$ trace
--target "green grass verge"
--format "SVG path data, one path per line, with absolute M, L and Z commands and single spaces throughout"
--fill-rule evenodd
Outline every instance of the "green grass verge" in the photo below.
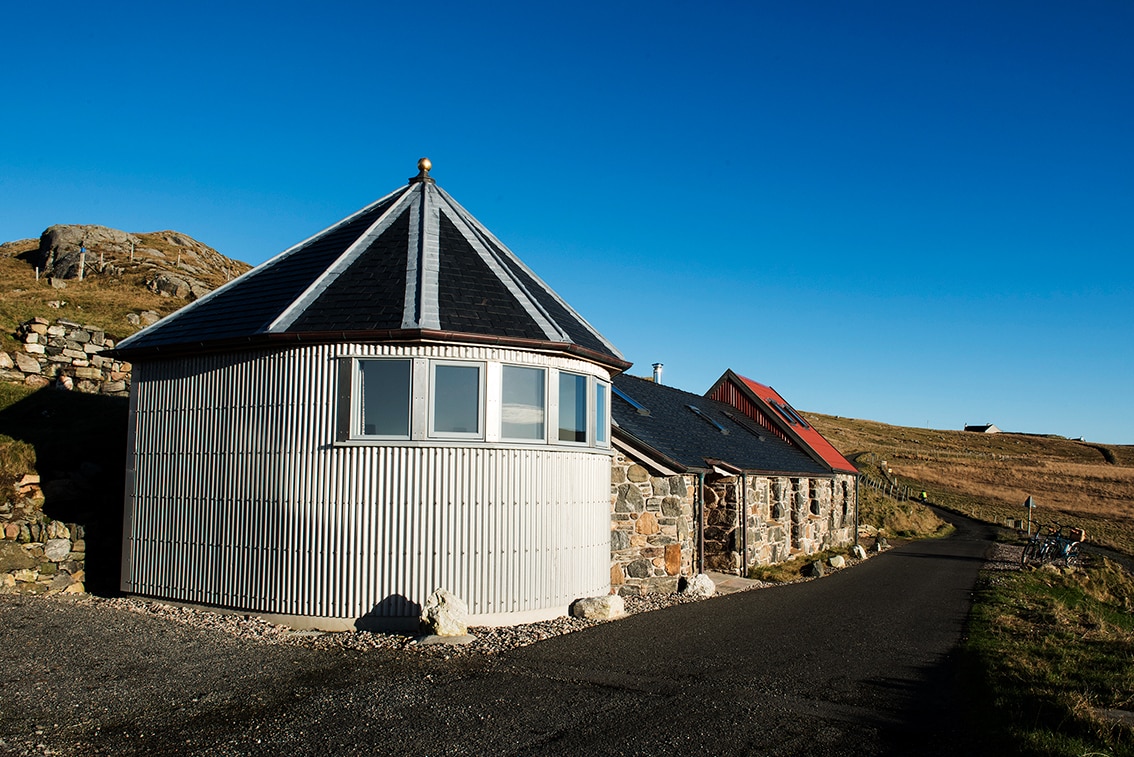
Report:
M 1118 565 L 1103 559 L 1100 564 L 1077 571 L 1052 567 L 983 574 L 975 597 L 964 648 L 965 676 L 975 726 L 1005 753 L 1024 755 L 1134 755 L 1134 729 L 1100 713 L 1105 710 L 1134 711 L 1134 578 Z

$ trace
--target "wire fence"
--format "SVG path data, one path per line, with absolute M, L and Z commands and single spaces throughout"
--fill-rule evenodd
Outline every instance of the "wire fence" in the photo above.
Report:
M 920 500 L 920 491 L 899 482 L 897 478 L 890 473 L 885 461 L 880 460 L 878 453 L 868 452 L 854 456 L 855 465 L 866 463 L 877 467 L 886 478 L 881 479 L 863 471 L 859 472 L 858 477 L 860 486 L 868 486 L 897 501 Z

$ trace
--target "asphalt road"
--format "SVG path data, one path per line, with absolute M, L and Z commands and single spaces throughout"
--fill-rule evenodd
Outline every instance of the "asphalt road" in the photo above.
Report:
M 369 653 L 257 644 L 130 613 L 100 614 L 90 606 L 28 600 L 5 606 L 0 616 L 0 653 L 4 690 L 0 697 L 0 753 L 17 754 L 528 754 L 979 755 L 979 738 L 964 729 L 953 690 L 953 654 L 962 633 L 976 576 L 989 546 L 987 527 L 955 518 L 959 531 L 949 539 L 911 543 L 821 580 L 736 594 L 634 616 L 500 655 L 450 659 L 385 651 Z

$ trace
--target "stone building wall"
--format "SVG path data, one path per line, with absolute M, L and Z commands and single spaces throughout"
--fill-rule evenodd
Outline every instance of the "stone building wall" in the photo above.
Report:
M 746 510 L 746 553 L 743 568 L 777 563 L 801 554 L 807 555 L 854 542 L 855 504 L 854 475 L 839 474 L 830 477 L 706 476 L 704 499 L 705 521 L 704 545 L 706 569 L 737 573 L 742 567 L 741 553 L 744 543 L 740 531 L 740 512 Z
M 100 352 L 114 348 L 115 340 L 97 326 L 83 325 L 62 319 L 51 322 L 37 317 L 23 323 L 17 328 L 16 336 L 21 348 L 10 353 L 0 351 L 0 380 L 23 384 L 36 388 L 52 385 L 87 393 L 120 396 L 129 396 L 131 364 L 102 356 Z
M 671 593 L 679 589 L 680 576 L 692 576 L 695 540 L 694 517 L 695 476 L 652 476 L 644 465 L 620 452 L 616 452 L 612 460 L 611 497 L 611 586 L 618 594 Z

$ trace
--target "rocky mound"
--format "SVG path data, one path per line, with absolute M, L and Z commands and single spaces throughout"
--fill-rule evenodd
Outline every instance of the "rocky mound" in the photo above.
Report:
M 35 247 L 31 248 L 27 239 L 2 245 L 36 267 L 41 274 L 56 282 L 106 276 L 120 276 L 143 273 L 145 286 L 155 293 L 186 300 L 196 299 L 248 270 L 251 266 L 228 257 L 184 234 L 174 231 L 130 233 L 98 225 L 54 225 L 44 231 Z

